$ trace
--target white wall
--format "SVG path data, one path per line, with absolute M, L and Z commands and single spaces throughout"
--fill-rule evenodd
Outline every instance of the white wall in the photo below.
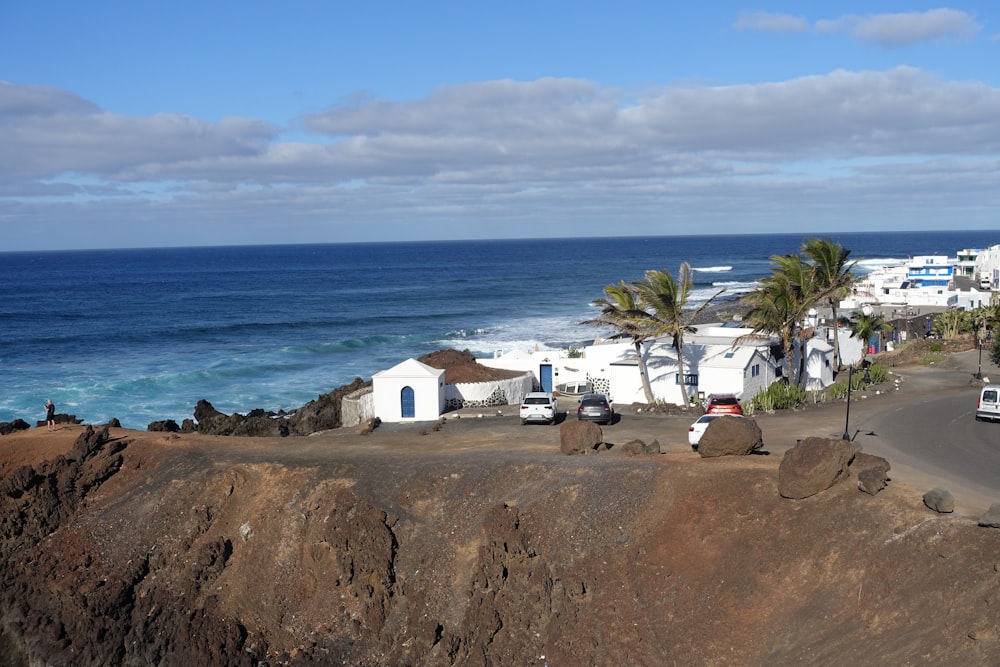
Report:
M 445 386 L 445 410 L 475 407 L 494 407 L 520 404 L 525 394 L 531 391 L 535 380 L 533 375 L 529 372 L 518 377 L 487 382 L 469 383 L 461 383 Z

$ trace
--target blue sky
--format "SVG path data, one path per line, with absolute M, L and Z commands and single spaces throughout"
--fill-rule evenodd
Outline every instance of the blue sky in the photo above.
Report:
M 1000 6 L 993 3 L 598 2 L 47 2 L 0 3 L 0 250 L 442 239 L 939 229 L 1000 229 Z

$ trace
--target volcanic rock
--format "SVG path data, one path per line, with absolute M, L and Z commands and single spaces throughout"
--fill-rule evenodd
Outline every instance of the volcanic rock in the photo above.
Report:
M 849 474 L 848 465 L 855 455 L 855 449 L 852 443 L 846 440 L 811 437 L 804 440 L 786 452 L 779 467 L 778 486 L 779 493 L 783 498 L 800 499 L 809 497 L 827 489 Z
M 858 476 L 858 489 L 873 496 L 884 488 L 889 480 L 888 471 L 891 466 L 885 458 L 860 452 L 855 455 L 849 469 Z
M 603 441 L 603 432 L 599 426 L 589 421 L 565 421 L 560 427 L 560 448 L 563 453 L 569 455 L 594 451 Z
M 728 415 L 724 415 L 711 421 L 702 436 L 698 444 L 698 454 L 703 457 L 714 457 L 732 455 L 748 455 L 760 449 L 763 445 L 762 432 L 755 420 L 748 418 Z
M 936 487 L 925 493 L 923 497 L 923 503 L 930 509 L 939 513 L 950 513 L 954 511 L 955 505 L 955 501 L 951 492 L 940 487 Z
M 659 454 L 661 451 L 659 442 L 655 439 L 652 443 L 646 444 L 643 440 L 637 439 L 628 442 L 623 445 L 623 451 L 626 456 L 633 456 L 653 454 Z

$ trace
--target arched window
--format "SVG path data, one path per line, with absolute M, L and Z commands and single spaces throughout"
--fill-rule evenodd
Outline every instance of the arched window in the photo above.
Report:
M 415 398 L 413 388 L 409 386 L 404 386 L 401 391 L 401 418 L 415 418 Z

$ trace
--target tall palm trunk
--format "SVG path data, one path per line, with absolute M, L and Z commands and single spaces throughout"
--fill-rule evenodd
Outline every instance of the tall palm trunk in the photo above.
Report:
M 636 352 L 641 382 L 647 404 L 652 404 L 655 400 L 649 380 L 648 375 L 648 371 L 642 349 L 642 341 L 637 340 L 633 342 Z

